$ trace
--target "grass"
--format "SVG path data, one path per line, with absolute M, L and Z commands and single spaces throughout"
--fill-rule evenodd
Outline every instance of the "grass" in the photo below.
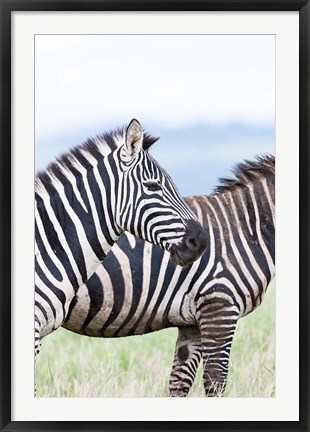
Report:
M 36 380 L 37 397 L 167 397 L 169 377 L 174 353 L 174 346 L 177 335 L 177 329 L 168 329 L 142 336 L 137 336 L 115 339 L 100 339 L 80 336 L 61 328 L 43 340 L 41 352 L 37 360 Z M 239 321 L 231 353 L 230 369 L 225 397 L 275 397 L 275 287 L 273 283 L 269 288 L 262 304 L 257 310 Z M 200 366 L 189 397 L 204 397 L 202 378 L 202 367 Z

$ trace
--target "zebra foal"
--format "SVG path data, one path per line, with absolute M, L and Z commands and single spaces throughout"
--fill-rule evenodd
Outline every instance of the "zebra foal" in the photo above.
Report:
M 206 245 L 206 236 L 196 217 L 180 196 L 170 178 L 146 150 L 157 140 L 150 136 L 144 136 L 140 123 L 133 119 L 126 130 L 121 130 L 92 139 L 63 155 L 37 175 L 35 183 L 35 353 L 38 353 L 41 339 L 56 329 L 65 321 L 70 304 L 80 287 L 94 272 L 105 258 L 112 245 L 125 230 L 165 249 L 175 263 L 183 265 L 193 262 L 200 256 Z
M 261 304 L 267 287 L 275 272 L 275 157 L 265 156 L 237 165 L 234 179 L 224 179 L 213 195 L 189 197 L 185 200 L 197 215 L 207 233 L 207 248 L 199 260 L 184 268 L 172 263 L 168 254 L 157 247 L 126 234 L 120 238 L 96 272 L 78 291 L 70 306 L 68 315 L 63 327 L 80 334 L 97 337 L 117 337 L 144 334 L 169 327 L 178 327 L 178 335 L 170 380 L 170 396 L 186 396 L 193 383 L 198 365 L 203 360 L 203 374 L 204 386 L 207 396 L 221 396 L 225 389 L 229 365 L 230 350 L 238 320 L 251 312 Z

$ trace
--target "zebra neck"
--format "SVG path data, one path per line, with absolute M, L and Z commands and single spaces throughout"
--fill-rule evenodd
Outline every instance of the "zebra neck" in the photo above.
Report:
M 115 193 L 115 185 L 112 185 L 105 164 L 103 163 L 72 179 L 68 178 L 66 182 L 61 184 L 54 182 L 54 188 L 50 191 L 40 189 L 36 194 L 36 240 L 37 246 L 36 257 L 42 256 L 43 260 L 51 264 L 47 267 L 64 269 L 62 279 L 69 279 L 72 284 L 80 286 L 92 275 L 120 235 L 121 231 L 114 221 L 115 210 L 113 204 L 115 197 L 110 196 Z
M 274 175 L 269 178 L 263 178 L 242 187 L 238 187 L 227 190 L 223 193 L 209 196 L 202 196 L 190 197 L 186 199 L 187 202 L 194 211 L 210 237 L 210 230 L 214 231 L 215 239 L 215 247 L 222 247 L 222 243 L 226 241 L 230 243 L 234 238 L 239 239 L 243 243 L 247 242 L 253 246 L 261 244 L 264 249 L 266 246 L 266 254 L 270 256 L 270 268 L 272 262 L 274 263 L 275 219 L 274 190 Z
M 212 202 L 216 201 L 219 208 L 218 214 L 224 225 L 230 226 L 232 232 L 236 234 L 242 232 L 246 234 L 250 237 L 258 237 L 262 236 L 263 240 L 270 245 L 274 243 L 275 227 L 274 221 L 275 217 L 274 204 L 274 197 L 267 186 L 264 179 L 243 187 L 236 188 L 230 191 L 209 198 Z
M 251 234 L 257 237 L 258 241 L 263 241 L 271 252 L 272 258 L 274 262 L 275 227 L 275 204 L 274 175 L 257 180 L 240 191 L 236 191 L 236 201 L 241 203 L 241 207 L 237 207 L 239 211 L 244 212 L 246 217 L 245 222 Z M 243 207 L 243 202 L 245 203 Z

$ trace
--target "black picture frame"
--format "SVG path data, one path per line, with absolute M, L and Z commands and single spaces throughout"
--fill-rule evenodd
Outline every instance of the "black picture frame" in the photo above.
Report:
M 215 430 L 220 431 L 244 430 L 251 431 L 278 431 L 282 430 L 301 431 L 310 431 L 309 412 L 310 403 L 309 398 L 309 312 L 310 308 L 309 297 L 309 176 L 310 169 L 309 158 L 309 76 L 310 72 L 309 63 L 309 39 L 310 9 L 309 0 L 232 0 L 156 1 L 130 0 L 126 1 L 110 0 L 96 0 L 92 1 L 78 0 L 67 1 L 27 0 L 14 1 L 0 0 L 1 26 L 1 121 L 0 126 L 1 134 L 0 157 L 1 169 L 0 192 L 0 213 L 1 217 L 0 232 L 1 247 L 0 252 L 0 279 L 1 339 L 0 343 L 1 355 L 0 377 L 1 431 L 63 431 L 67 430 L 84 431 L 112 430 L 127 431 L 166 431 L 170 430 L 187 431 Z M 299 223 L 300 259 L 299 271 L 300 289 L 300 301 L 299 305 L 300 317 L 300 336 L 299 421 L 293 422 L 268 422 L 264 421 L 242 422 L 161 422 L 120 422 L 77 422 L 73 421 L 65 422 L 33 422 L 11 421 L 11 290 L 11 127 L 11 13 L 17 11 L 120 11 L 271 11 L 299 11 L 299 69 L 300 86 L 299 91 L 299 128 L 300 136 L 299 147 L 300 157 L 299 161 L 300 173 L 300 218 Z

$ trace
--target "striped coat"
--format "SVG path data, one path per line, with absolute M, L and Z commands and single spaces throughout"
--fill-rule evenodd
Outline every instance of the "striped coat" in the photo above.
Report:
M 202 358 L 204 365 L 204 385 L 207 396 L 221 396 L 225 389 L 229 365 L 230 350 L 238 320 L 251 312 L 261 304 L 268 285 L 275 273 L 275 160 L 272 155 L 239 164 L 235 171 L 235 178 L 222 180 L 222 184 L 213 195 L 188 197 L 186 201 L 196 214 L 207 233 L 207 247 L 201 258 L 185 268 L 174 265 L 169 259 L 169 255 L 157 247 L 126 234 L 120 238 L 96 272 L 78 291 L 71 304 L 64 327 L 77 333 L 97 337 L 117 337 L 142 334 L 173 326 L 180 328 L 170 380 L 170 396 L 186 396 L 193 382 L 198 365 Z
M 41 339 L 59 327 L 66 319 L 70 304 L 79 289 L 94 272 L 123 231 L 127 231 L 165 249 L 174 262 L 184 265 L 194 261 L 200 256 L 206 245 L 205 233 L 193 213 L 180 196 L 170 178 L 146 150 L 156 139 L 143 135 L 142 127 L 137 120 L 133 120 L 125 130 L 103 135 L 71 150 L 71 152 L 59 158 L 36 177 L 35 194 L 35 352 L 38 352 Z

